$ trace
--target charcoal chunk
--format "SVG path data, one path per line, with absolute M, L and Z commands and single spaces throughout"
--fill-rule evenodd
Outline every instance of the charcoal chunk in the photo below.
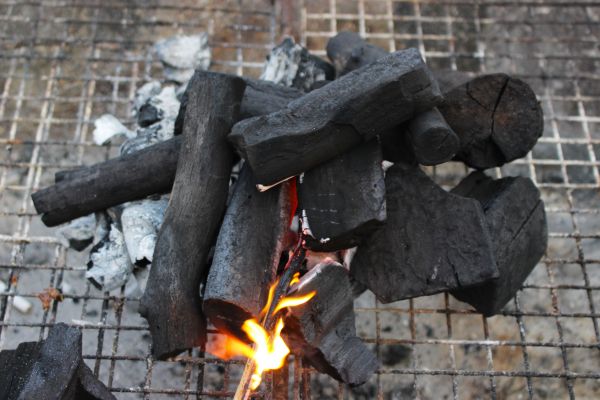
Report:
M 490 234 L 500 278 L 476 287 L 451 291 L 454 297 L 470 304 L 478 311 L 487 316 L 496 315 L 516 293 L 545 252 L 547 245 L 547 228 L 544 204 L 540 197 L 539 191 L 530 179 L 521 177 L 512 177 L 495 180 L 480 172 L 473 172 L 451 191 L 458 195 L 477 199 L 482 205 Z
M 385 181 L 386 189 L 387 220 L 385 225 L 374 233 L 359 247 L 351 265 L 351 273 L 356 280 L 366 285 L 383 303 L 480 284 L 497 277 L 498 273 L 482 208 L 478 201 L 448 193 L 438 186 L 416 166 L 397 164 L 387 170 Z

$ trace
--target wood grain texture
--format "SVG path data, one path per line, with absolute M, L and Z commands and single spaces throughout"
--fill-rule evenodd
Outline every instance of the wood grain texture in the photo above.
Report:
M 385 183 L 386 187 L 387 219 L 385 226 L 374 233 L 359 247 L 351 265 L 351 273 L 356 280 L 365 285 L 384 303 L 480 284 L 497 277 L 498 273 L 482 208 L 476 200 L 461 197 L 447 192 L 438 186 L 417 167 L 400 164 L 396 164 L 386 171 Z
M 389 128 L 400 124 L 418 113 L 436 106 L 442 99 L 438 87 L 416 48 L 390 54 L 365 67 L 351 72 L 289 103 L 287 107 L 278 112 L 241 121 L 235 125 L 229 139 L 250 165 L 259 184 L 270 185 L 310 169 L 370 139 Z
M 221 74 L 197 71 L 189 83 L 190 88 L 181 147 L 172 193 L 162 226 L 158 235 L 151 268 L 145 292 L 140 302 L 140 312 L 148 321 L 153 342 L 152 353 L 155 358 L 164 359 L 196 346 L 201 346 L 205 343 L 206 323 L 202 310 L 199 288 L 202 279 L 205 275 L 209 250 L 216 237 L 225 208 L 228 192 L 233 153 L 226 139 L 232 125 L 239 117 L 239 109 L 245 87 L 242 79 Z
M 385 222 L 386 216 L 384 175 L 382 167 L 382 157 L 380 145 L 376 139 L 368 143 L 351 150 L 304 173 L 298 186 L 298 198 L 304 225 L 308 224 L 310 231 L 306 240 L 306 247 L 315 251 L 335 251 L 355 247 L 366 237 Z
M 487 316 L 496 315 L 512 299 L 543 255 L 547 246 L 547 226 L 544 205 L 539 191 L 530 179 L 521 177 L 511 177 L 494 180 L 480 172 L 473 172 L 451 191 L 459 195 L 477 199 L 482 205 L 490 234 L 499 272 L 499 278 L 495 280 L 473 288 L 451 291 L 454 297 L 470 304 L 478 311 Z
M 248 166 L 243 166 L 221 226 L 203 298 L 203 310 L 215 327 L 244 340 L 247 335 L 240 330 L 243 322 L 249 318 L 256 317 L 266 302 L 269 286 L 273 282 L 280 260 L 285 238 L 289 230 L 292 204 L 291 194 L 293 182 L 287 182 L 266 192 L 258 192 L 254 184 L 254 178 Z

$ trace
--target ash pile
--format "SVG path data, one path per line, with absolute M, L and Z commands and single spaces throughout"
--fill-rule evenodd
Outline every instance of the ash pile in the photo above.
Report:
M 153 81 L 139 88 L 135 101 L 138 128 L 133 132 L 109 115 L 98 119 L 95 137 L 98 144 L 125 135 L 120 156 L 92 166 L 56 173 L 56 183 L 31 195 L 37 211 L 49 227 L 71 222 L 60 228 L 72 247 L 81 250 L 92 244 L 87 278 L 105 291 L 127 285 L 129 292 L 141 294 L 140 313 L 148 320 L 154 358 L 165 359 L 206 343 L 208 322 L 237 340 L 249 343 L 245 322 L 255 318 L 267 332 L 278 329 L 289 350 L 320 371 L 350 385 L 362 385 L 379 366 L 376 357 L 355 333 L 353 299 L 368 289 L 384 303 L 447 291 L 487 317 L 497 314 L 515 294 L 547 249 L 547 231 L 544 205 L 532 180 L 522 177 L 493 178 L 483 172 L 527 155 L 543 132 L 543 113 L 534 93 L 525 82 L 503 73 L 475 76 L 455 71 L 431 71 L 415 48 L 388 53 L 349 31 L 331 38 L 327 46 L 328 62 L 315 56 L 289 38 L 270 51 L 260 80 L 206 71 L 210 55 L 205 37 L 183 44 L 172 38 L 156 46 L 163 58 L 169 86 Z M 437 185 L 420 167 L 459 160 L 474 171 L 449 192 Z M 276 307 L 281 300 L 310 294 L 310 300 L 295 307 Z

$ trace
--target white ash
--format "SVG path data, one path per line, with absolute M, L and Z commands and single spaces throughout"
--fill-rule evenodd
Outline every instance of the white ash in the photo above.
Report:
M 210 66 L 211 56 L 211 52 L 208 43 L 208 35 L 204 32 L 196 35 L 186 36 L 175 36 L 158 41 L 153 48 L 158 57 L 163 64 L 165 77 L 170 80 L 182 83 L 190 79 L 195 69 L 201 69 L 206 70 Z
M 130 260 L 125 243 L 124 236 L 115 223 L 111 222 L 109 227 L 108 234 L 101 239 L 91 250 L 88 265 L 88 270 L 85 275 L 97 288 L 108 291 L 118 288 L 126 283 L 133 270 L 133 265 Z
M 269 81 L 289 87 L 294 87 L 304 91 L 310 91 L 314 83 L 318 81 L 322 81 L 327 79 L 327 75 L 322 66 L 327 64 L 323 61 L 317 62 L 317 58 L 309 55 L 307 49 L 296 43 L 290 38 L 285 38 L 281 44 L 273 48 L 267 57 L 260 79 Z
M 95 144 L 102 145 L 109 143 L 114 137 L 120 136 L 124 136 L 128 138 L 133 138 L 136 134 L 123 125 L 117 118 L 110 114 L 105 114 L 95 120 L 94 124 L 95 128 L 93 132 L 93 140 Z
M 126 203 L 121 216 L 121 226 L 125 242 L 131 263 L 141 266 L 151 263 L 158 231 L 163 221 L 165 212 L 168 204 L 168 196 L 163 196 L 156 200 L 147 199 L 128 203 Z
M 16 295 L 12 297 L 12 304 L 17 311 L 23 314 L 26 314 L 30 312 L 32 308 L 32 303 L 24 297 Z M 5 294 L 9 293 L 7 289 L 9 288 L 4 281 L 0 280 L 0 293 Z
M 126 285 L 124 293 L 126 297 L 139 299 L 144 293 L 149 274 L 150 266 L 145 267 L 147 268 L 135 268 Z
M 78 218 L 64 225 L 58 229 L 58 233 L 64 238 L 64 245 L 72 248 L 78 251 L 80 251 L 87 247 L 93 241 L 96 224 L 96 218 L 94 214 L 91 214 L 86 216 Z
M 153 80 L 141 86 L 136 92 L 133 106 L 134 117 L 141 107 L 148 102 L 151 98 L 156 96 L 161 93 L 161 85 L 159 81 Z
M 153 96 L 147 100 L 147 103 L 153 106 L 158 110 L 159 118 L 162 119 L 170 119 L 175 120 L 178 114 L 180 106 L 180 101 L 177 96 L 176 88 L 173 86 L 166 86 L 156 95 Z

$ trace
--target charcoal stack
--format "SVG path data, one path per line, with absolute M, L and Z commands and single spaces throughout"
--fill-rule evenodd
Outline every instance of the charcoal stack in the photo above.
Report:
M 546 250 L 547 232 L 544 205 L 533 182 L 520 176 L 493 180 L 482 171 L 527 155 L 542 133 L 542 111 L 531 88 L 520 79 L 501 73 L 474 77 L 453 71 L 431 71 L 415 48 L 390 53 L 368 43 L 354 33 L 344 32 L 332 38 L 326 48 L 331 64 L 316 57 L 290 39 L 285 40 L 270 53 L 260 81 L 197 70 L 184 93 L 170 139 L 138 150 L 133 147 L 117 158 L 96 165 L 56 174 L 56 184 L 32 194 L 34 205 L 48 227 L 96 212 L 114 214 L 122 203 L 130 202 L 109 227 L 128 233 L 136 222 L 136 201 L 162 201 L 161 221 L 151 220 L 149 233 L 126 235 L 126 247 L 140 250 L 123 257 L 129 265 L 152 264 L 139 312 L 148 320 L 155 358 L 164 359 L 204 343 L 208 323 L 245 343 L 251 340 L 242 327 L 247 320 L 260 321 L 269 332 L 277 316 L 286 323 L 281 332 L 291 351 L 318 370 L 352 386 L 362 384 L 379 368 L 376 357 L 356 334 L 353 298 L 368 288 L 384 303 L 447 291 L 488 317 L 502 312 Z M 438 165 L 452 160 L 477 170 L 448 192 L 425 174 L 419 165 Z M 163 115 L 154 101 L 139 109 L 140 124 L 151 126 Z M 305 304 L 277 308 L 280 299 L 311 294 Z M 13 366 L 13 355 L 4 354 L 0 363 Z M 35 346 L 23 346 L 22 355 L 39 351 Z M 167 206 L 165 197 L 147 198 L 170 193 Z M 137 245 L 144 239 L 151 245 Z

